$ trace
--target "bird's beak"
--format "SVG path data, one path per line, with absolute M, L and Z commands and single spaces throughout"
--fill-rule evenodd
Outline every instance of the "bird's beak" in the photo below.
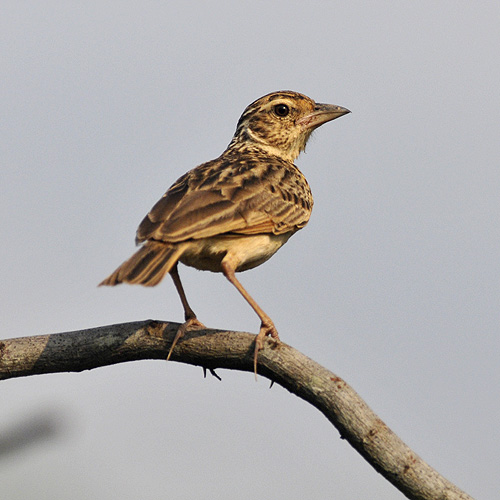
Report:
M 309 129 L 312 130 L 327 122 L 335 119 L 351 112 L 347 109 L 340 106 L 332 105 L 328 104 L 316 103 L 315 108 L 313 112 L 299 119 L 297 123 L 305 129 Z

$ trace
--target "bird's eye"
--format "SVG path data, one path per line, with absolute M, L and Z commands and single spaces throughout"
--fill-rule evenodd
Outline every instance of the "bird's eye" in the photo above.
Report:
M 288 106 L 285 104 L 278 104 L 274 107 L 274 111 L 277 116 L 282 117 L 286 117 L 289 113 L 290 111 L 289 106 Z

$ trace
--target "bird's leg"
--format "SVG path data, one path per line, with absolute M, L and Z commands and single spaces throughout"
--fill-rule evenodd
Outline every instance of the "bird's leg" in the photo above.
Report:
M 257 364 L 258 352 L 263 349 L 265 336 L 271 336 L 278 344 L 280 341 L 276 327 L 271 319 L 260 307 L 245 289 L 235 276 L 236 265 L 232 261 L 228 255 L 225 256 L 221 263 L 222 271 L 225 276 L 237 289 L 257 314 L 261 320 L 261 327 L 259 333 L 256 337 L 255 341 L 254 362 L 254 369 L 255 377 L 257 377 Z
M 173 350 L 179 339 L 183 337 L 186 331 L 193 328 L 198 329 L 207 328 L 197 319 L 196 315 L 190 306 L 187 300 L 180 278 L 178 271 L 178 263 L 175 264 L 170 271 L 170 273 L 184 309 L 185 322 L 178 329 L 175 337 L 168 354 L 167 362 L 170 358 Z

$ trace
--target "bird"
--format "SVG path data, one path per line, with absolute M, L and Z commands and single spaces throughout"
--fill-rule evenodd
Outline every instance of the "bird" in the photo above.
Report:
M 188 330 L 206 328 L 198 319 L 188 302 L 178 271 L 178 262 L 197 269 L 222 273 L 244 298 L 260 319 L 261 325 L 255 340 L 253 359 L 254 372 L 257 377 L 258 354 L 268 336 L 279 345 L 280 339 L 274 323 L 238 280 L 236 273 L 255 268 L 269 259 L 298 231 L 308 223 L 313 206 L 313 197 L 308 182 L 294 162 L 304 148 L 313 131 L 323 124 L 349 113 L 348 109 L 335 105 L 319 103 L 296 91 L 278 91 L 267 94 L 248 105 L 237 122 L 236 131 L 225 151 L 217 158 L 202 164 L 182 175 L 167 191 L 140 223 L 136 235 L 136 244 L 142 246 L 99 285 L 112 286 L 124 283 L 155 286 L 169 273 L 182 303 L 185 321 L 178 329 L 167 358 L 169 360 L 175 346 Z

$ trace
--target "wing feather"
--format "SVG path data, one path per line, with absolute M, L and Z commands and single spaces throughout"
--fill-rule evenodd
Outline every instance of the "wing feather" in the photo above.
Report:
M 256 159 L 255 155 L 245 158 L 240 155 L 236 158 L 220 158 L 202 165 L 192 170 L 179 179 L 156 204 L 140 225 L 137 232 L 138 242 L 150 239 L 168 242 L 178 242 L 190 239 L 199 239 L 226 233 L 253 234 L 294 232 L 304 226 L 309 219 L 312 208 L 312 196 L 307 182 L 301 172 L 291 163 L 275 158 Z

